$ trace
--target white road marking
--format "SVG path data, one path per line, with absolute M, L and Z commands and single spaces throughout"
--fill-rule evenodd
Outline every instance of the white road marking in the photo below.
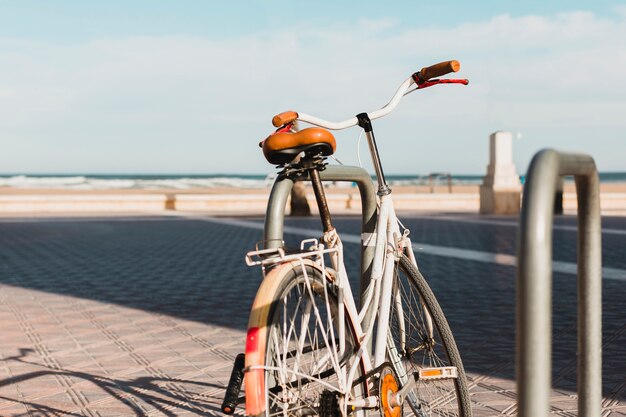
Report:
M 512 221 L 489 219 L 484 219 L 468 218 L 459 216 L 441 215 L 429 216 L 415 215 L 411 215 L 411 218 L 415 218 L 431 220 L 436 220 L 458 222 L 462 223 L 495 225 L 498 226 L 518 227 L 518 221 Z M 626 235 L 626 230 L 620 229 L 603 228 L 601 233 L 605 234 Z M 554 225 L 552 229 L 557 230 L 571 231 L 575 232 L 579 229 L 577 226 L 565 225 Z

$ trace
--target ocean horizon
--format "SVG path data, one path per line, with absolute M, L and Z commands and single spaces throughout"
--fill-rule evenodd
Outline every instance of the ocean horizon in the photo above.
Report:
M 49 174 L 30 173 L 26 174 L 14 173 L 0 174 L 0 187 L 39 189 L 66 189 L 89 190 L 124 189 L 171 189 L 216 188 L 220 187 L 233 188 L 264 188 L 270 186 L 275 178 L 275 174 L 91 174 L 83 173 Z M 385 175 L 390 185 L 428 185 L 430 175 L 436 184 L 447 184 L 449 174 L 452 185 L 480 185 L 484 175 L 464 174 L 433 173 L 421 175 Z M 626 172 L 599 172 L 601 182 L 605 183 L 626 182 Z M 565 181 L 572 181 L 570 177 Z

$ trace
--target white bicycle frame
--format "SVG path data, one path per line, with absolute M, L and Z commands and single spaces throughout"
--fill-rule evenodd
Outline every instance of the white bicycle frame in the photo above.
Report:
M 383 195 L 380 199 L 380 209 L 376 229 L 375 252 L 369 285 L 364 294 L 365 299 L 359 312 L 354 300 L 343 262 L 343 251 L 342 242 L 338 242 L 338 258 L 336 263 L 333 259 L 333 266 L 338 273 L 338 292 L 344 295 L 343 300 L 357 338 L 360 343 L 360 347 L 348 373 L 345 386 L 349 390 L 355 378 L 356 372 L 362 362 L 366 373 L 386 362 L 389 337 L 389 329 L 391 306 L 395 302 L 400 328 L 399 338 L 403 346 L 406 337 L 403 318 L 402 304 L 398 293 L 393 291 L 393 283 L 398 257 L 407 252 L 412 262 L 416 265 L 412 250 L 405 251 L 405 247 L 411 249 L 411 243 L 409 237 L 401 233 L 395 212 L 391 195 Z M 376 323 L 376 338 L 373 342 L 373 362 L 370 356 L 369 347 Z M 340 335 L 345 333 L 345 320 L 338 318 L 338 323 Z M 409 374 L 398 375 L 403 386 L 409 382 Z M 372 317 L 375 311 L 378 315 L 376 319 Z M 428 331 L 431 336 L 433 331 L 432 326 Z M 366 317 L 371 317 L 368 323 Z M 348 404 L 358 406 L 363 404 Z M 342 311 L 341 304 L 338 310 Z
M 398 256 L 402 254 L 404 248 L 411 248 L 410 240 L 401 234 L 392 199 L 390 194 L 382 194 L 380 198 L 380 203 L 376 229 L 375 250 L 370 284 L 364 294 L 365 300 L 358 314 L 359 320 L 353 324 L 357 330 L 357 336 L 363 346 L 367 346 L 372 333 L 375 320 L 371 320 L 366 329 L 362 328 L 365 318 L 373 311 L 378 311 L 377 337 L 374 346 L 374 361 L 372 369 L 378 367 L 385 361 L 390 308 L 392 300 L 392 290 L 394 267 Z M 394 110 L 404 96 L 416 90 L 414 78 L 410 77 L 399 86 L 394 95 L 388 103 L 380 109 L 367 113 L 370 121 L 386 116 Z M 340 261 L 334 263 L 333 267 L 339 272 L 339 291 L 346 291 L 347 309 L 352 317 L 357 310 L 347 278 L 343 261 L 341 241 L 339 253 Z M 298 120 L 329 129 L 334 130 L 340 130 L 359 125 L 359 119 L 355 117 L 337 123 L 328 121 L 306 114 L 298 113 Z M 386 186 L 376 151 L 370 147 L 380 189 Z M 412 250 L 408 250 L 409 256 L 414 265 L 417 266 Z M 353 377 L 357 367 L 354 364 L 349 376 Z M 394 300 L 401 313 L 402 307 L 399 300 Z M 343 326 L 343 320 L 338 322 Z M 397 321 L 403 324 L 403 319 Z M 405 335 L 401 335 L 402 341 Z
M 400 255 L 407 253 L 412 263 L 416 264 L 410 240 L 406 234 L 401 233 L 398 220 L 396 216 L 391 195 L 381 195 L 375 235 L 375 251 L 369 284 L 364 294 L 365 299 L 360 310 L 356 306 L 343 259 L 343 245 L 338 234 L 332 231 L 335 244 L 328 249 L 319 244 L 313 251 L 286 255 L 282 249 L 268 249 L 248 253 L 246 258 L 248 265 L 267 264 L 297 260 L 302 261 L 302 270 L 306 276 L 303 259 L 316 256 L 321 267 L 325 270 L 324 255 L 328 254 L 336 274 L 336 284 L 339 306 L 336 321 L 340 345 L 338 351 L 339 357 L 345 352 L 346 314 L 359 344 L 359 348 L 349 368 L 338 370 L 339 387 L 346 395 L 350 390 L 360 365 L 366 374 L 386 362 L 388 348 L 396 348 L 389 341 L 389 330 L 391 303 L 395 302 L 400 328 L 399 340 L 404 347 L 406 337 L 403 318 L 403 307 L 398 293 L 393 291 L 394 270 Z M 343 405 L 363 408 L 376 406 L 376 397 L 370 397 L 347 402 Z M 403 387 L 410 387 L 412 379 L 406 372 L 398 372 L 398 377 Z M 278 252 L 279 257 L 258 261 L 252 258 Z M 375 324 L 377 329 L 373 352 L 371 357 L 369 348 Z M 433 330 L 431 319 L 426 316 L 427 332 L 432 338 Z M 390 358 L 395 364 L 396 371 L 403 368 L 398 362 L 399 356 L 392 354 Z M 316 244 L 318 239 L 307 239 L 302 242 L 301 250 L 308 244 Z M 377 311 L 378 316 L 375 320 L 373 316 Z M 424 309 L 424 314 L 428 316 L 428 311 Z M 328 361 L 327 357 L 319 361 Z M 319 367 L 324 367 L 320 362 Z

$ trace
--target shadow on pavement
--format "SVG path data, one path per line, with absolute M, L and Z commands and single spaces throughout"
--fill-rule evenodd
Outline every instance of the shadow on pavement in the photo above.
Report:
M 36 384 L 38 379 L 52 376 L 56 379 L 71 378 L 74 383 L 89 382 L 102 393 L 107 394 L 106 404 L 101 402 L 97 405 L 106 409 L 123 405 L 122 414 L 141 416 L 148 415 L 150 408 L 156 409 L 166 416 L 175 416 L 179 414 L 174 410 L 184 410 L 203 415 L 209 412 L 218 413 L 222 398 L 193 395 L 194 388 L 226 388 L 220 385 L 169 378 L 141 377 L 130 379 L 114 378 L 75 370 L 59 369 L 28 360 L 28 355 L 35 350 L 22 348 L 19 355 L 1 359 L 2 362 L 18 362 L 39 370 L 23 373 L 16 376 L 0 380 L 0 389 L 5 386 L 18 383 L 30 382 Z M 78 412 L 70 412 L 37 402 L 0 396 L 0 399 L 27 405 L 30 411 L 22 414 L 11 414 L 16 417 L 30 415 L 45 416 L 84 416 L 82 410 Z M 58 391 L 71 397 L 77 397 L 73 389 L 66 384 L 58 387 Z M 84 407 L 80 402 L 76 406 L 77 410 Z M 46 400 L 45 396 L 42 401 Z

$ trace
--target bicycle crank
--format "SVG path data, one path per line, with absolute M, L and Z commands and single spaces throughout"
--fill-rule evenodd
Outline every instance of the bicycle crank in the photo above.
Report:
M 388 403 L 391 408 L 402 405 L 407 396 L 418 382 L 427 383 L 434 380 L 455 379 L 458 377 L 458 372 L 456 367 L 450 366 L 445 367 L 437 367 L 423 368 L 413 374 L 413 378 L 409 380 L 405 386 L 398 390 L 388 392 Z M 382 396 L 383 391 L 381 391 L 381 402 L 383 398 Z M 399 417 L 397 416 L 386 416 L 384 417 Z

